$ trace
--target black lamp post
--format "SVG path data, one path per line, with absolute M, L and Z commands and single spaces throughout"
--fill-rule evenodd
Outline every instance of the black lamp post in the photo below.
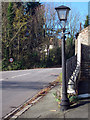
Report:
M 63 34 L 62 39 L 62 97 L 60 107 L 61 111 L 64 111 L 68 109 L 70 105 L 69 102 L 69 100 L 67 96 L 67 92 L 66 79 L 66 66 L 65 51 L 65 26 L 63 26 L 62 31 L 62 36 Z M 59 20 L 65 22 L 67 21 L 67 17 L 69 13 L 70 8 L 62 5 L 63 6 L 56 7 L 55 9 L 57 12 Z

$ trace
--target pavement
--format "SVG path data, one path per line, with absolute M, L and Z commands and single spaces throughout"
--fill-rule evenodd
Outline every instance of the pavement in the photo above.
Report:
M 89 111 L 90 109 L 90 98 L 81 99 L 76 103 L 72 105 L 74 106 L 70 106 L 70 108 L 66 111 L 62 112 L 61 110 L 60 112 L 60 107 L 57 101 L 56 100 L 55 96 L 52 94 L 61 89 L 60 85 L 58 85 L 53 88 L 43 97 L 37 102 L 26 111 L 24 111 L 21 115 L 16 118 L 16 120 L 21 120 L 26 119 L 24 120 L 35 118 L 33 119 L 37 119 L 39 120 L 41 118 L 45 119 L 45 118 L 49 119 L 49 120 L 53 118 L 54 119 L 60 119 L 60 118 L 64 120 L 71 119 L 71 120 L 73 119 L 77 120 L 75 119 L 81 120 L 79 119 L 88 120 L 90 119 Z M 14 120 L 15 116 L 13 116 L 13 120 Z

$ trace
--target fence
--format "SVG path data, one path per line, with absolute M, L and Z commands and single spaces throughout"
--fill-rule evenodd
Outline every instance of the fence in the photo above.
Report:
M 79 74 L 80 68 L 80 66 L 77 61 L 77 55 L 76 55 L 72 57 L 66 61 L 66 79 L 67 83 L 68 93 L 73 93 L 74 92 L 75 94 L 76 84 L 76 80 Z
M 66 65 L 66 78 L 67 84 L 69 80 L 75 70 L 77 63 L 77 55 L 76 55 L 72 57 L 68 59 L 67 58 Z

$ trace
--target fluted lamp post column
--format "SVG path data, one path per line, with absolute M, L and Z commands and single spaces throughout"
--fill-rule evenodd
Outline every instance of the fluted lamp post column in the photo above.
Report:
M 62 95 L 60 107 L 60 110 L 63 111 L 67 110 L 70 106 L 68 96 L 67 98 L 67 93 L 66 78 L 66 66 L 65 51 L 65 29 L 66 31 L 65 26 L 63 26 L 62 31 Z M 67 19 L 69 12 L 70 8 L 66 6 L 62 5 L 63 6 L 56 7 L 55 9 L 57 12 L 59 20 L 65 22 L 67 21 Z

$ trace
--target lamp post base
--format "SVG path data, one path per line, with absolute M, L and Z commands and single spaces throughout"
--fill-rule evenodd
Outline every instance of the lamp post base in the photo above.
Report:
M 70 108 L 69 99 L 67 98 L 66 100 L 62 100 L 60 106 L 60 111 L 64 111 Z

